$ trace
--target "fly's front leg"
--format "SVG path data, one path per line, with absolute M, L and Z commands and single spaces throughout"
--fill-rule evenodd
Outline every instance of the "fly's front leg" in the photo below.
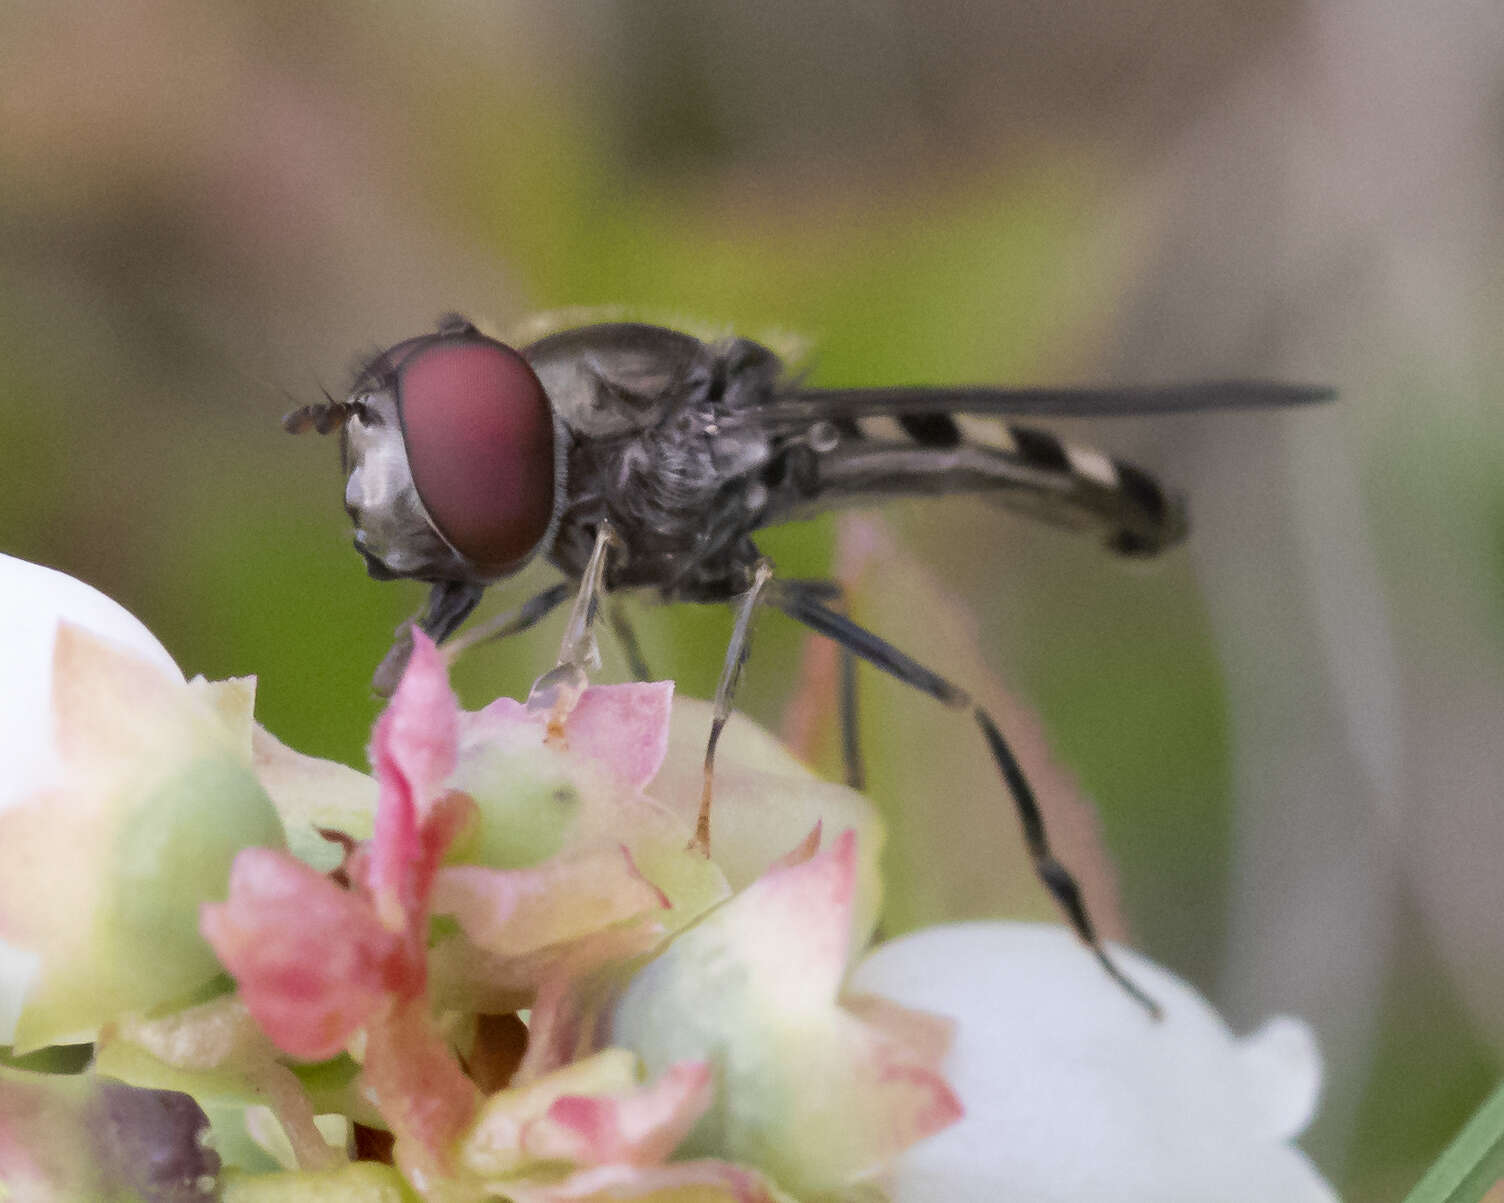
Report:
M 881 670 L 958 710 L 970 710 L 984 737 L 1013 802 L 1037 876 L 1065 914 L 1075 932 L 1090 949 L 1108 975 L 1154 1018 L 1160 1017 L 1160 1006 L 1122 971 L 1098 937 L 1075 878 L 1053 853 L 1037 799 L 1015 756 L 993 719 L 968 693 L 823 603 L 821 592 L 802 582 L 781 582 L 770 601 L 798 621 L 833 640 Z
M 443 644 L 472 612 L 483 596 L 484 586 L 469 582 L 443 581 L 433 585 L 424 607 L 416 617 L 399 627 L 392 646 L 373 675 L 373 689 L 380 697 L 389 697 L 395 690 L 405 670 L 413 649 L 413 627 L 421 629 L 436 643 Z
M 704 762 L 702 791 L 694 836 L 689 846 L 708 857 L 710 850 L 710 821 L 714 756 L 721 733 L 731 713 L 733 696 L 750 648 L 751 627 L 757 605 L 772 579 L 772 567 L 769 561 L 761 560 L 757 565 L 752 584 L 737 600 L 735 622 L 714 701 L 713 719 Z
M 464 652 L 482 643 L 498 640 L 530 629 L 554 610 L 569 594 L 569 584 L 561 582 L 527 599 L 522 605 L 495 617 L 451 640 L 444 648 L 445 664 L 452 664 Z
M 608 521 L 602 518 L 591 555 L 583 574 L 567 624 L 556 666 L 533 683 L 527 703 L 530 712 L 548 714 L 548 735 L 550 739 L 561 738 L 565 721 L 588 684 L 588 672 L 600 667 L 600 653 L 594 637 L 593 625 L 600 608 L 608 556 L 619 541 Z

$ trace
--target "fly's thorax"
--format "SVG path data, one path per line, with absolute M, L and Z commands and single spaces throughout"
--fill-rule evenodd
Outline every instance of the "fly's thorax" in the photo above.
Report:
M 473 566 L 442 537 L 425 508 L 415 486 L 394 398 L 384 391 L 355 398 L 360 406 L 345 423 L 343 435 L 348 475 L 345 490 L 345 507 L 355 526 L 354 542 L 373 576 L 468 580 L 475 575 Z

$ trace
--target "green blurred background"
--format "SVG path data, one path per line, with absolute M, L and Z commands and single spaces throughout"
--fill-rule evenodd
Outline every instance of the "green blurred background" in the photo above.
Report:
M 1497 784 L 1504 757 L 1504 425 L 1497 400 L 1504 277 L 1504 22 L 1495 3 L 1388 6 L 1341 0 L 1103 5 L 1085 0 L 702 3 L 9 3 L 0 17 L 0 549 L 66 569 L 117 597 L 150 624 L 189 672 L 258 675 L 261 721 L 296 747 L 358 762 L 376 702 L 368 676 L 422 587 L 368 582 L 350 546 L 334 446 L 278 430 L 283 411 L 343 388 L 351 360 L 459 310 L 503 333 L 537 311 L 595 305 L 809 343 L 820 383 L 1131 381 L 1262 374 L 1340 385 L 1343 401 L 1326 412 L 1112 420 L 1067 433 L 1140 461 L 1191 493 L 1197 533 L 1150 571 L 1129 571 L 1090 545 L 967 502 L 893 506 L 859 581 L 858 616 L 1007 709 L 1102 911 L 1148 952 L 1201 985 L 1241 1030 L 1282 1009 L 1315 1023 L 1327 1058 L 1326 1099 L 1306 1146 L 1349 1199 L 1397 1200 L 1495 1078 L 1504 1031 L 1504 814 Z M 889 930 L 970 914 L 1045 915 L 975 730 L 917 696 L 866 678 L 862 696 L 874 787 L 894 826 Z M 713 690 L 730 618 L 723 611 L 637 609 L 650 662 L 695 694 Z M 805 655 L 799 634 L 774 615 L 763 620 L 742 700 L 749 714 L 777 727 Z M 457 675 L 467 702 L 524 689 L 554 654 L 558 626 L 472 654 Z M 786 574 L 829 572 L 834 546 L 873 531 L 824 521 L 765 541 Z M 1071 809 L 1072 777 L 1096 801 L 1122 907 Z M 487 602 L 499 610 L 545 578 L 533 569 Z

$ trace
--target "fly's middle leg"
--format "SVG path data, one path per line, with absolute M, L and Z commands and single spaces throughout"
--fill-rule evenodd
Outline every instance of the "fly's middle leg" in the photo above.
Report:
M 760 560 L 756 567 L 752 584 L 736 601 L 736 616 L 714 702 L 713 718 L 704 761 L 702 790 L 694 835 L 688 847 L 709 857 L 710 849 L 710 822 L 715 751 L 722 731 L 731 714 L 734 693 L 750 648 L 751 627 L 757 606 L 772 579 L 772 566 L 768 560 Z

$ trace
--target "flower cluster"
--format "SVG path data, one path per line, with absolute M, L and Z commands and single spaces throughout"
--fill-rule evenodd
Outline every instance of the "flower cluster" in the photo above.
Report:
M 668 683 L 590 687 L 560 726 L 505 698 L 471 714 L 456 705 L 439 652 L 420 635 L 400 686 L 372 734 L 369 775 L 294 752 L 254 724 L 252 682 L 186 682 L 148 632 L 87 588 L 47 570 L 0 558 L 0 595 L 27 597 L 7 618 L 13 665 L 0 715 L 13 766 L 0 811 L 0 1195 L 25 1200 L 257 1201 L 705 1201 L 1229 1198 L 1325 1201 L 1335 1197 L 1290 1142 L 1311 1116 L 1319 1076 L 1308 1032 L 1290 1019 L 1238 1041 L 1186 986 L 1141 960 L 1133 966 L 1166 1009 L 1157 1025 L 1105 980 L 1061 929 L 993 923 L 932 930 L 868 951 L 880 907 L 881 824 L 862 796 L 814 777 L 768 735 L 738 719 L 719 750 L 714 855 L 692 847 L 707 707 L 675 698 Z

